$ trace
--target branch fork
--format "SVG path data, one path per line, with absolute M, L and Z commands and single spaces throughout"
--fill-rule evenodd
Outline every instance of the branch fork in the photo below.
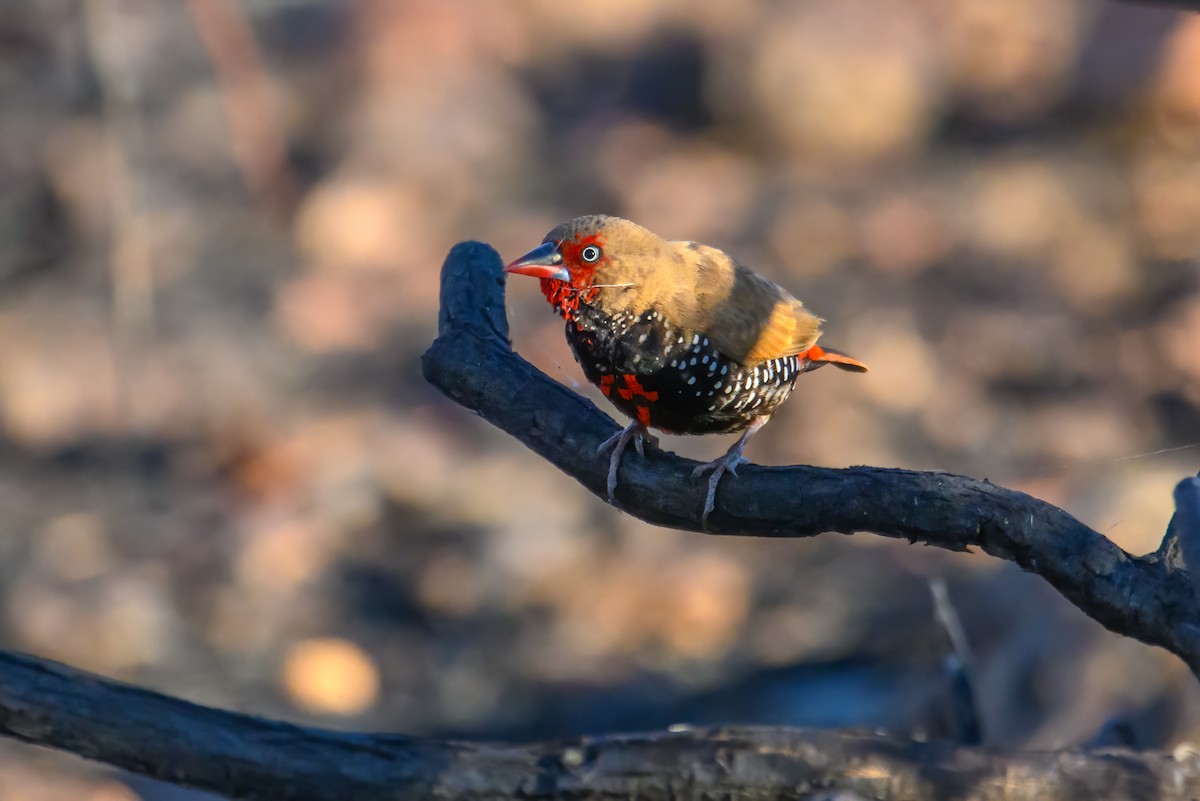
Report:
M 1006 753 L 945 743 L 917 743 L 884 734 L 757 727 L 690 728 L 529 744 L 478 743 L 328 731 L 204 707 L 28 656 L 0 652 L 0 736 L 59 749 L 163 781 L 255 801 L 538 798 L 551 799 L 899 799 L 946 798 L 961 801 L 1126 801 L 1133 798 L 1178 801 L 1200 797 L 1200 756 L 1183 748 L 1174 755 L 1101 748 Z M 1161 549 L 1145 557 L 1133 557 L 1057 508 L 1017 492 L 960 476 L 874 468 L 747 468 L 722 493 L 709 533 L 804 537 L 827 531 L 868 531 L 958 550 L 973 546 L 1042 575 L 1076 605 L 1114 631 L 1171 649 L 1196 669 L 1200 652 L 1200 605 L 1187 565 L 1196 566 L 1200 515 L 1200 479 L 1185 479 L 1176 492 L 1178 511 Z M 511 351 L 508 341 L 500 258 L 486 245 L 468 242 L 455 247 L 445 263 L 439 337 L 424 357 L 425 374 L 443 392 L 508 431 L 603 498 L 608 461 L 593 454 L 616 426 L 592 404 L 543 375 Z M 697 489 L 690 479 L 695 463 L 658 451 L 625 460 L 619 501 L 629 513 L 662 525 L 696 530 Z
M 961 551 L 974 547 L 1043 577 L 1073 604 L 1111 630 L 1172 651 L 1200 674 L 1200 607 L 1194 575 L 1200 575 L 1200 479 L 1186 479 L 1175 492 L 1180 508 L 1160 550 L 1142 557 L 1131 555 L 1063 510 L 1028 495 L 981 480 L 952 474 L 877 467 L 741 467 L 737 480 L 721 484 L 718 504 L 703 529 L 700 520 L 704 489 L 690 478 L 698 463 L 657 449 L 622 461 L 616 499 L 623 511 L 653 524 L 714 535 L 809 537 L 826 532 L 850 533 L 865 532 Z M 595 458 L 598 446 L 618 430 L 616 423 L 591 403 L 536 369 L 511 350 L 504 308 L 504 278 L 500 256 L 486 244 L 464 241 L 452 250 L 443 266 L 438 337 L 423 358 L 425 377 L 446 395 L 511 434 L 602 499 L 607 499 L 607 459 Z

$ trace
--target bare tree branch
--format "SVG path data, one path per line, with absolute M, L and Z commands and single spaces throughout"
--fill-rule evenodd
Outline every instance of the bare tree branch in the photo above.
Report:
M 1193 580 L 1195 599 L 1200 604 L 1200 476 L 1185 479 L 1178 484 L 1174 492 L 1176 511 L 1171 520 L 1159 552 L 1167 563 L 1190 574 Z
M 569 742 L 513 745 L 422 740 L 402 736 L 345 733 L 309 728 L 208 708 L 115 682 L 43 660 L 0 651 L 0 735 L 68 751 L 146 776 L 241 799 L 303 801 L 538 798 L 551 799 L 764 799 L 869 798 L 884 801 L 925 798 L 953 801 L 1003 801 L 1036 798 L 1046 801 L 1182 801 L 1200 796 L 1200 756 L 1189 754 L 1179 757 L 1119 750 L 1003 754 L 941 743 L 910 743 L 878 734 L 746 727 L 701 729 L 585 738 Z
M 241 5 L 235 0 L 186 0 L 186 4 L 216 73 L 228 121 L 233 154 L 249 190 L 261 207 L 282 219 L 290 213 L 297 200 L 293 177 L 287 163 L 287 145 L 281 122 L 282 114 L 275 99 L 268 73 L 252 27 Z
M 951 693 L 952 708 L 957 724 L 958 740 L 966 745 L 981 745 L 985 744 L 983 723 L 976 697 L 974 659 L 960 618 L 949 597 L 949 591 L 944 578 L 937 578 L 929 582 L 936 617 L 946 634 L 951 647 L 944 664 Z
M 868 467 L 837 469 L 803 466 L 767 468 L 746 465 L 735 479 L 722 482 L 707 534 L 808 538 L 824 532 L 869 532 L 959 551 L 973 546 L 1043 577 L 1076 606 L 1111 630 L 1174 651 L 1196 672 L 1200 669 L 1200 608 L 1181 560 L 1162 558 L 1164 551 L 1136 558 L 1055 506 L 986 481 L 943 473 Z M 424 376 L 451 398 L 511 434 L 600 497 L 605 499 L 607 460 L 596 456 L 597 447 L 614 431 L 615 423 L 587 400 L 549 378 L 511 351 L 503 303 L 504 279 L 500 257 L 488 245 L 467 242 L 454 247 L 443 266 L 439 336 L 423 357 Z M 622 460 L 618 499 L 622 510 L 653 524 L 697 531 L 706 487 L 690 478 L 696 463 L 659 450 L 640 458 L 631 452 Z
M 875 733 L 747 727 L 688 729 L 530 744 L 472 743 L 326 731 L 216 710 L 111 681 L 37 658 L 0 652 L 0 735 L 63 750 L 157 779 L 244 799 L 499 799 L 503 798 L 590 799 L 948 799 L 956 801 L 1193 799 L 1200 796 L 1200 755 L 1183 749 L 1178 756 L 1120 750 L 1006 753 L 943 743 L 915 743 Z M 720 533 L 810 536 L 825 530 L 869 530 L 957 549 L 974 545 L 1040 573 L 1085 610 L 1115 630 L 1172 648 L 1196 665 L 1194 640 L 1178 633 L 1197 626 L 1192 584 L 1172 545 L 1147 558 L 1133 558 L 1055 507 L 984 482 L 942 474 L 866 468 L 843 470 L 796 467 L 748 470 L 724 490 L 712 522 Z M 598 494 L 604 494 L 605 466 L 593 453 L 614 425 L 591 404 L 544 376 L 510 350 L 503 310 L 503 276 L 498 255 L 485 244 L 465 243 L 454 247 L 444 267 L 440 335 L 424 359 L 427 376 L 448 394 L 521 438 Z M 633 513 L 659 523 L 694 529 L 704 490 L 689 481 L 691 463 L 667 453 L 627 459 L 621 498 Z M 1181 500 L 1178 525 L 1196 509 Z
M 1133 5 L 1141 5 L 1155 7 L 1173 8 L 1182 10 L 1193 11 L 1200 11 L 1200 0 L 1119 0 L 1123 3 Z

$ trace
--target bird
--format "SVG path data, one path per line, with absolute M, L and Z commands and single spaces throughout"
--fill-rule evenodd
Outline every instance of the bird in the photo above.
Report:
M 714 508 L 717 487 L 725 472 L 736 477 L 745 446 L 789 397 L 799 375 L 829 364 L 850 372 L 867 372 L 867 365 L 841 352 L 817 345 L 822 321 L 786 290 L 715 248 L 692 241 L 666 240 L 628 219 L 596 214 L 576 217 L 553 228 L 538 246 L 505 266 L 505 272 L 539 278 L 541 292 L 565 322 L 566 338 L 587 379 L 632 422 L 601 445 L 598 454 L 610 452 L 607 479 L 608 500 L 615 505 L 619 463 L 631 441 L 642 456 L 645 442 L 657 443 L 649 429 L 676 434 L 743 433 L 724 455 L 695 469 L 693 479 L 710 474 L 700 522 L 704 529 Z

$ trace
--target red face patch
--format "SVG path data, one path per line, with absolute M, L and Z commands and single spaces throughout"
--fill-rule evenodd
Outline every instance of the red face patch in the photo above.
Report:
M 549 302 L 568 320 L 573 320 L 580 302 L 589 303 L 594 299 L 598 291 L 592 287 L 596 268 L 604 262 L 604 256 L 596 263 L 585 262 L 582 257 L 582 251 L 589 246 L 596 246 L 603 251 L 604 239 L 600 233 L 585 235 L 579 234 L 572 240 L 562 240 L 557 244 L 563 259 L 563 265 L 571 275 L 570 283 L 555 279 L 541 278 L 541 290 Z

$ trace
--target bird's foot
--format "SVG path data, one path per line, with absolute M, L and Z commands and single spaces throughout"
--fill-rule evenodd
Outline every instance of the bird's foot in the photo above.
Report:
M 704 508 L 700 520 L 702 528 L 707 529 L 707 520 L 709 515 L 715 507 L 715 496 L 717 487 L 723 475 L 727 472 L 735 477 L 737 476 L 737 467 L 749 461 L 742 455 L 740 446 L 730 449 L 725 455 L 713 461 L 699 466 L 692 473 L 693 480 L 710 471 Z
M 649 433 L 643 424 L 637 421 L 633 421 L 624 429 L 606 440 L 599 446 L 597 453 L 602 454 L 608 450 L 612 449 L 607 477 L 607 492 L 609 502 L 615 504 L 615 493 L 617 482 L 617 474 L 621 458 L 631 439 L 639 456 L 644 456 L 645 443 L 648 439 L 652 447 L 658 446 L 658 438 Z
M 745 446 L 757 431 L 770 420 L 769 414 L 754 418 L 737 442 L 721 457 L 711 462 L 699 466 L 693 472 L 693 480 L 711 470 L 712 474 L 709 478 L 704 507 L 700 520 L 702 530 L 707 530 L 708 517 L 715 507 L 715 495 L 721 477 L 727 472 L 736 477 L 738 466 L 749 461 L 742 456 Z

